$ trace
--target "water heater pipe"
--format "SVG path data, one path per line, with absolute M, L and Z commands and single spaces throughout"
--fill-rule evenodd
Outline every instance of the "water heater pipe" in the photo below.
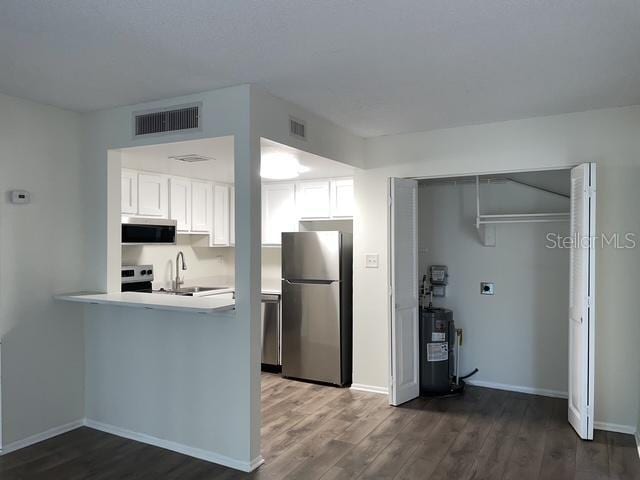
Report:
M 462 333 L 462 329 L 456 329 L 456 347 L 455 366 L 455 370 L 456 386 L 459 386 L 460 380 L 459 372 L 460 352 L 460 341 Z

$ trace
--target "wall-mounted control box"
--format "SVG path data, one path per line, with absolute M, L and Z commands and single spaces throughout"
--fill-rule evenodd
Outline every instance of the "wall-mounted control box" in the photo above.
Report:
M 431 286 L 431 290 L 433 297 L 445 297 L 446 295 L 446 285 L 441 285 L 435 284 Z
M 430 283 L 433 285 L 448 285 L 448 270 L 446 266 L 442 265 L 431 265 L 429 270 L 430 274 Z
M 495 291 L 495 284 L 492 282 L 481 282 L 481 286 L 480 293 L 483 295 L 494 295 Z
M 446 286 L 448 283 L 448 268 L 443 265 L 431 265 L 429 268 L 429 275 L 430 291 L 433 297 L 446 297 Z
M 24 190 L 14 190 L 9 193 L 10 201 L 13 204 L 26 204 L 30 203 L 31 196 L 29 192 Z

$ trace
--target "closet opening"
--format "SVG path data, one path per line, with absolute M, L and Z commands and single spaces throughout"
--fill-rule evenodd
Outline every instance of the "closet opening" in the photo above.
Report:
M 582 438 L 592 438 L 594 341 L 594 248 L 593 241 L 595 229 L 595 164 L 585 164 L 569 169 L 415 179 L 390 179 L 391 362 L 390 404 L 398 405 L 418 396 L 453 394 L 463 390 L 464 384 L 568 399 L 568 419 Z

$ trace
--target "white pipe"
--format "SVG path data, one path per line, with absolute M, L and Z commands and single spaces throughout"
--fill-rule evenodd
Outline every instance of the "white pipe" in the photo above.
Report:
M 457 328 L 456 330 L 456 351 L 455 366 L 456 386 L 459 386 L 460 380 L 459 372 L 460 352 L 460 338 Z
M 475 176 L 476 190 L 476 229 L 480 230 L 480 203 L 479 182 L 479 176 Z

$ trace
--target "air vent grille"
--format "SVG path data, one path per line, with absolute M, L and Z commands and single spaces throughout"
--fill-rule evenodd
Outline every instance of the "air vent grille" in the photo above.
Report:
M 306 127 L 305 123 L 290 116 L 289 120 L 290 124 L 290 133 L 291 135 L 301 139 L 306 139 Z
M 172 132 L 192 129 L 196 129 L 200 127 L 200 105 L 191 105 L 180 107 L 174 107 L 157 111 L 147 112 L 134 114 L 135 130 L 135 136 Z

